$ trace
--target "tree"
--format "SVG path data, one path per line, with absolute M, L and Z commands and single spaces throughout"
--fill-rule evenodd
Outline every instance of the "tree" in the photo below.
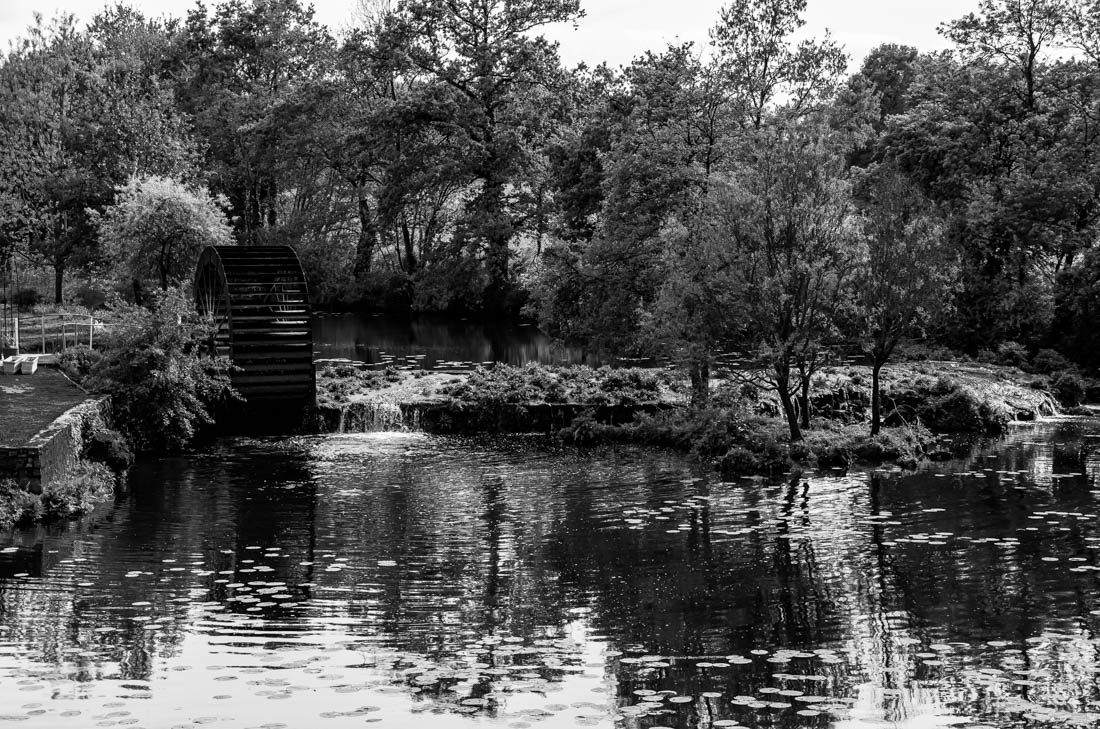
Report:
M 734 0 L 721 10 L 719 23 L 711 30 L 712 42 L 732 88 L 740 94 L 744 123 L 759 128 L 777 99 L 783 99 L 791 110 L 809 107 L 828 93 L 839 75 L 846 69 L 847 55 L 827 35 L 823 40 L 807 39 L 794 44 L 791 37 L 806 23 L 802 17 L 808 0 Z
M 401 7 L 405 43 L 410 63 L 449 90 L 450 113 L 437 121 L 462 135 L 462 175 L 473 187 L 460 233 L 484 245 L 488 284 L 484 299 L 488 306 L 504 306 L 513 288 L 510 264 L 510 246 L 519 233 L 535 222 L 524 194 L 533 186 L 534 163 L 546 125 L 560 97 L 555 90 L 561 83 L 560 65 L 555 46 L 533 32 L 546 24 L 575 21 L 581 14 L 578 0 L 406 0 Z
M 732 344 L 743 330 L 744 302 L 745 293 L 737 276 L 735 254 L 723 236 L 728 222 L 721 220 L 721 211 L 708 204 L 696 219 L 689 222 L 693 229 L 678 221 L 671 221 L 661 235 L 663 251 L 660 268 L 664 278 L 652 303 L 643 311 L 640 322 L 641 337 L 649 350 L 667 355 L 687 368 L 692 387 L 692 405 L 705 408 L 710 402 L 709 380 L 711 368 L 718 353 Z
M 967 59 L 1002 62 L 1015 71 L 1023 83 L 1020 96 L 1027 110 L 1035 109 L 1039 68 L 1042 52 L 1055 44 L 1066 23 L 1067 6 L 1065 0 L 981 0 L 978 14 L 972 13 L 939 27 L 940 33 L 957 43 Z
M 881 130 L 885 123 L 886 118 L 903 112 L 907 109 L 909 101 L 909 89 L 915 77 L 915 65 L 919 53 L 914 47 L 892 44 L 883 44 L 871 50 L 865 58 L 856 77 L 869 84 L 878 97 L 879 117 L 876 123 L 876 130 Z
M 1034 347 L 1046 346 L 1053 306 L 1053 280 L 1095 239 L 1100 217 L 1100 169 L 1095 151 L 1100 119 L 1100 86 L 1088 65 L 1071 61 L 1036 66 L 1035 107 L 1029 109 L 1020 93 L 1017 70 L 1007 64 L 980 60 L 964 65 L 947 56 L 919 58 L 909 110 L 889 118 L 879 144 L 879 159 L 894 160 L 947 215 L 946 230 L 960 256 L 960 285 L 956 291 L 951 343 L 969 352 L 994 348 L 1009 339 Z
M 167 29 L 121 7 L 98 14 L 86 31 L 77 27 L 75 18 L 63 16 L 46 25 L 40 18 L 29 34 L 0 65 L 0 103 L 5 149 L 12 151 L 5 161 L 7 199 L 19 201 L 27 213 L 20 224 L 29 253 L 55 270 L 55 301 L 62 301 L 65 271 L 98 263 L 100 256 L 89 213 L 100 210 L 111 201 L 115 187 L 133 173 L 176 174 L 187 172 L 193 159 L 192 144 L 157 72 Z
M 740 347 L 766 374 L 766 381 L 780 399 L 792 442 L 803 439 L 796 399 L 803 395 L 825 345 L 836 335 L 837 315 L 863 254 L 851 199 L 844 154 L 851 145 L 851 138 L 832 129 L 819 114 L 788 117 L 779 112 L 758 129 L 750 130 L 741 141 L 741 152 L 727 178 L 720 202 L 723 236 L 733 248 L 732 258 L 746 313 Z
M 200 3 L 188 13 L 184 30 L 176 44 L 174 61 L 179 67 L 176 84 L 180 107 L 191 116 L 198 137 L 206 144 L 206 166 L 212 190 L 229 198 L 236 237 L 243 244 L 259 244 L 274 234 L 281 221 L 280 196 L 315 176 L 316 166 L 301 167 L 308 158 L 291 152 L 292 142 L 281 125 L 269 123 L 274 109 L 304 85 L 317 79 L 329 66 L 323 61 L 333 53 L 334 41 L 326 28 L 315 21 L 312 7 L 303 7 L 299 0 L 229 0 L 218 5 L 212 14 Z
M 207 245 L 227 245 L 232 243 L 232 232 L 222 210 L 227 201 L 213 198 L 205 189 L 186 185 L 170 178 L 151 176 L 133 178 L 119 190 L 115 203 L 108 207 L 98 222 L 98 231 L 109 260 L 132 281 L 139 304 L 143 281 L 152 277 L 164 291 L 189 278 L 201 252 Z
M 851 322 L 853 332 L 872 361 L 872 393 L 871 436 L 878 435 L 881 423 L 881 371 L 902 338 L 916 333 L 948 306 L 955 274 L 954 255 L 945 238 L 942 220 L 916 186 L 891 165 L 877 165 L 860 174 L 855 191 L 867 256 L 851 280 L 854 315 Z

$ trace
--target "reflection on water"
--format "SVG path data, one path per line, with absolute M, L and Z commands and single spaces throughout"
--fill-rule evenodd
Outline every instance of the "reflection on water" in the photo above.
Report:
M 533 361 L 545 364 L 584 364 L 595 366 L 603 363 L 596 357 L 579 349 L 559 344 L 533 326 L 489 322 L 428 315 L 423 315 L 410 319 L 379 315 L 347 314 L 314 317 L 313 325 L 317 359 L 347 359 L 375 365 L 389 365 L 422 369 L 467 369 L 475 365 L 496 362 L 519 366 Z
M 963 461 L 908 477 L 889 471 L 797 479 L 787 483 L 723 482 L 680 456 L 630 448 L 586 452 L 550 448 L 536 440 L 445 439 L 418 434 L 378 434 L 227 443 L 213 454 L 141 463 L 130 499 L 82 525 L 0 537 L 0 718 L 31 726 L 320 726 L 655 727 L 1090 727 L 1100 722 L 1100 614 L 1096 475 L 1100 461 L 1100 424 L 1057 422 L 1022 430 Z

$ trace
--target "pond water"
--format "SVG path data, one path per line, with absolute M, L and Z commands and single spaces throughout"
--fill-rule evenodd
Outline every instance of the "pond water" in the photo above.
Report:
M 579 348 L 559 344 L 534 326 L 427 315 L 410 318 L 363 314 L 319 315 L 313 321 L 316 357 L 320 359 L 347 359 L 372 365 L 406 367 L 420 369 L 469 369 L 479 364 L 498 363 L 521 365 L 531 362 L 546 364 L 584 364 L 595 366 L 603 363 L 598 357 Z
M 457 729 L 547 727 L 697 728 L 1088 727 L 1100 725 L 1100 527 L 1100 422 L 1068 419 L 1015 430 L 1007 439 L 975 448 L 974 457 L 920 472 L 827 473 L 788 482 L 722 481 L 682 456 L 646 449 L 563 450 L 529 438 L 475 439 L 389 433 L 223 442 L 213 453 L 140 463 L 128 498 L 78 524 L 0 535 L 0 721 L 31 727 L 452 727 Z

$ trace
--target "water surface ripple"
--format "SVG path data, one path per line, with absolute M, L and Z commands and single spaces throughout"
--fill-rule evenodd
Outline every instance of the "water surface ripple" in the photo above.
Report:
M 143 462 L 133 470 L 129 497 L 78 524 L 0 534 L 0 722 L 33 727 L 395 727 L 620 727 L 632 729 L 731 727 L 897 727 L 1044 728 L 1100 726 L 1100 635 L 1099 422 L 1067 419 L 1017 429 L 1005 440 L 975 445 L 971 457 L 906 476 L 896 471 L 820 474 L 773 483 L 749 478 L 726 483 L 684 456 L 640 448 L 561 449 L 534 439 L 442 438 L 409 433 L 227 441 L 211 453 Z

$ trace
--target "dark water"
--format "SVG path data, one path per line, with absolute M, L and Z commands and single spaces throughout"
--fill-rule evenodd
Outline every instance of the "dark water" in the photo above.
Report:
M 583 364 L 597 366 L 604 363 L 597 357 L 580 349 L 559 344 L 533 326 L 470 320 L 425 315 L 410 319 L 360 314 L 318 316 L 313 319 L 316 357 L 322 359 L 348 359 L 374 365 L 389 365 L 428 369 L 468 369 L 478 364 L 499 362 L 514 365 L 536 362 L 546 364 Z
M 207 455 L 147 462 L 135 469 L 131 497 L 78 526 L 0 536 L 0 721 L 35 727 L 360 727 L 694 727 L 1090 727 L 1100 725 L 1100 529 L 1097 525 L 1100 423 L 1068 420 L 1022 429 L 967 461 L 904 477 L 895 472 L 822 475 L 789 483 L 722 482 L 680 456 L 631 448 L 585 452 L 547 448 L 537 441 L 445 439 L 418 434 L 371 434 L 230 443 Z

